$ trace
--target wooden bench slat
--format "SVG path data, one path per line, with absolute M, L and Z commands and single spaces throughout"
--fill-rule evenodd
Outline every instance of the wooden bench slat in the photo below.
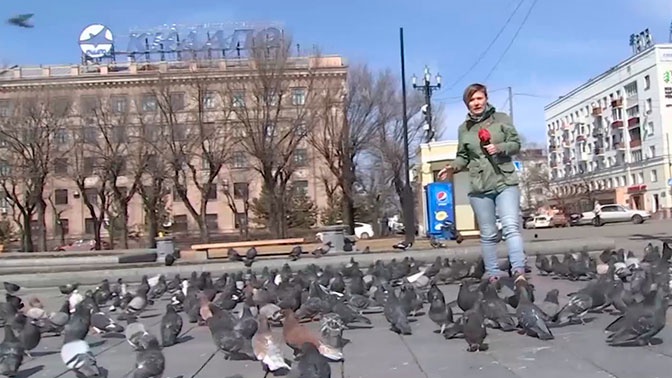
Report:
M 301 244 L 305 242 L 305 238 L 292 238 L 288 239 L 278 239 L 268 240 L 250 241 L 236 242 L 220 243 L 204 244 L 192 245 L 191 249 L 195 251 L 204 251 L 215 249 L 223 249 L 232 248 L 268 246 L 278 245 L 297 244 Z

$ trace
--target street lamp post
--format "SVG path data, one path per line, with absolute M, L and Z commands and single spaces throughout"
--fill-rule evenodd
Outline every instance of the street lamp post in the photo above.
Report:
M 422 129 L 425 131 L 425 141 L 428 143 L 434 140 L 436 134 L 432 122 L 431 97 L 433 92 L 441 88 L 441 77 L 438 73 L 435 77 L 436 84 L 431 84 L 431 76 L 429 68 L 425 66 L 422 85 L 417 83 L 417 77 L 413 74 L 412 81 L 413 88 L 420 91 L 424 94 L 425 103 L 422 108 L 423 113 L 425 118 L 425 122 Z

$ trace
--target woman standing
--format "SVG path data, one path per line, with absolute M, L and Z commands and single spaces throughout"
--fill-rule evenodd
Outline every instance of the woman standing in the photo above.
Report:
M 470 182 L 469 199 L 480 229 L 480 237 L 486 274 L 490 280 L 496 280 L 505 273 L 499 269 L 497 255 L 498 231 L 496 223 L 498 214 L 502 225 L 502 234 L 506 241 L 513 275 L 516 280 L 525 278 L 526 259 L 521 231 L 520 196 L 518 175 L 511 158 L 520 151 L 521 144 L 519 136 L 508 115 L 498 112 L 488 102 L 487 88 L 481 84 L 473 84 L 464 89 L 463 100 L 468 110 L 467 118 L 458 128 L 458 150 L 455 160 L 439 173 L 439 178 L 444 179 L 464 170 L 468 171 Z

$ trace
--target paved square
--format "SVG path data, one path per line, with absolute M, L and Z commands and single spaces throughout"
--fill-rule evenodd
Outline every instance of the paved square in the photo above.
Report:
M 487 352 L 467 353 L 465 340 L 447 340 L 433 332 L 438 328 L 425 316 L 420 316 L 412 323 L 413 335 L 401 337 L 391 332 L 382 314 L 371 315 L 374 328 L 347 330 L 344 336 L 352 341 L 345 348 L 345 366 L 343 374 L 339 363 L 332 364 L 332 376 L 358 378 L 462 377 L 495 378 L 513 377 L 532 378 L 578 377 L 585 378 L 645 376 L 649 378 L 669 378 L 672 365 L 672 330 L 668 327 L 661 332 L 662 344 L 650 347 L 617 348 L 606 346 L 603 329 L 614 317 L 608 314 L 588 315 L 595 319 L 588 324 L 553 329 L 556 339 L 546 342 L 513 333 L 490 330 L 486 341 L 491 346 Z M 208 328 L 184 322 L 183 342 L 163 350 L 167 360 L 165 377 L 208 378 L 228 377 L 238 374 L 245 378 L 263 376 L 260 362 L 225 361 L 221 353 L 216 353 Z M 99 365 L 109 370 L 111 378 L 122 377 L 133 368 L 135 356 L 123 337 L 89 335 L 87 339 L 97 357 Z M 21 370 L 25 372 L 21 377 L 74 377 L 73 373 L 67 371 L 60 359 L 61 337 L 44 338 L 34 352 L 35 358 L 25 360 Z M 548 289 L 557 288 L 561 291 L 561 301 L 566 300 L 566 294 L 586 284 L 581 282 L 572 282 L 533 275 L 532 279 L 537 289 L 537 300 L 541 301 Z M 54 290 L 24 290 L 24 300 L 33 295 L 40 296 L 48 310 L 52 311 L 58 308 L 65 298 Z M 141 320 L 153 334 L 158 335 L 158 326 L 166 301 L 160 300 Z M 442 286 L 448 301 L 457 297 L 457 285 Z M 280 335 L 281 329 L 273 329 Z M 291 356 L 288 349 L 286 355 Z

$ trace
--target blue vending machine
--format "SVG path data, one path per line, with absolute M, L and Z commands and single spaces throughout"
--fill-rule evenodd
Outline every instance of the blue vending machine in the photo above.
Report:
M 457 236 L 452 232 L 447 236 L 443 226 L 449 222 L 454 224 L 455 220 L 454 201 L 453 184 L 450 182 L 436 182 L 428 184 L 425 188 L 427 221 L 427 236 L 431 238 L 448 238 L 454 241 Z

